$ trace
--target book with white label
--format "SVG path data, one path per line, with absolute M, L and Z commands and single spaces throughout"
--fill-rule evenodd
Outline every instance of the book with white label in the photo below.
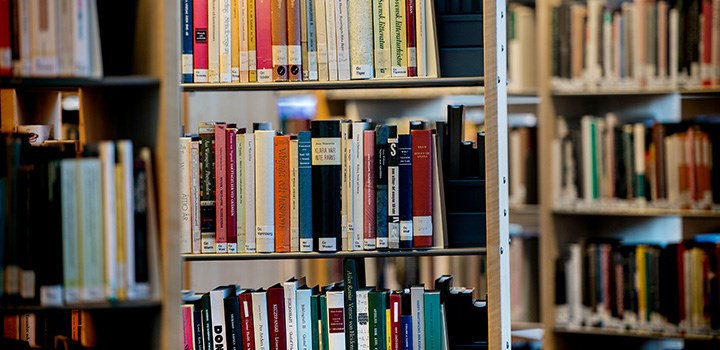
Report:
M 208 0 L 208 26 L 207 30 L 208 42 L 208 83 L 220 83 L 220 44 L 221 36 L 220 31 L 221 27 L 220 12 L 219 14 L 221 0 Z
M 267 306 L 267 292 L 260 288 L 259 290 L 252 292 L 252 310 L 254 331 L 255 349 L 258 350 L 270 350 L 269 329 Z
M 274 215 L 274 143 L 275 130 L 257 130 L 255 133 L 255 177 L 256 181 L 255 186 L 256 229 L 255 233 L 256 237 L 256 252 L 274 252 L 275 248 Z
M 350 0 L 347 2 L 348 10 L 348 21 L 349 33 L 352 33 L 349 44 L 350 54 L 350 71 L 352 79 L 369 79 L 374 77 L 373 60 L 373 31 L 367 30 L 373 26 L 372 7 L 372 2 L 361 0 Z
M 373 19 L 374 61 L 375 76 L 378 78 L 387 78 L 392 76 L 391 57 L 391 32 L 392 23 L 390 9 L 390 0 L 372 0 Z

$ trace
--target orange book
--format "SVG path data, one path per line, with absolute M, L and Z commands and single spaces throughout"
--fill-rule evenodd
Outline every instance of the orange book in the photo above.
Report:
M 275 252 L 290 252 L 290 157 L 290 136 L 275 136 L 274 139 L 274 220 L 275 230 Z
M 272 50 L 273 72 L 273 81 L 288 81 L 288 47 L 287 16 L 287 0 L 273 0 L 271 7 L 271 32 Z

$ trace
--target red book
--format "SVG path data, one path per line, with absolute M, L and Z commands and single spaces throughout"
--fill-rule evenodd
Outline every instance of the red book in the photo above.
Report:
M 714 73 L 714 69 L 712 61 L 712 42 L 717 39 L 712 37 L 713 18 L 712 17 L 713 9 L 712 0 L 702 0 L 702 11 L 701 15 L 702 19 L 701 37 L 702 41 L 701 74 L 701 84 L 707 86 L 712 85 Z
M 223 123 L 215 123 L 215 158 L 216 214 L 216 253 L 227 253 L 227 193 L 227 183 L 226 179 L 227 175 L 227 153 L 226 134 L 227 124 Z
M 236 177 L 237 173 L 236 162 L 236 141 L 237 129 L 233 123 L 226 129 L 227 161 L 226 192 L 227 192 L 227 235 L 228 253 L 237 253 L 237 181 Z
M 284 297 L 284 287 L 279 283 L 267 289 L 268 324 L 269 330 L 270 350 L 286 350 L 286 337 Z
M 8 76 L 12 75 L 11 40 L 10 0 L 0 0 L 0 76 Z
M 376 246 L 375 217 L 376 216 L 375 199 L 375 130 L 365 130 L 363 133 L 363 159 L 364 169 L 363 173 L 364 179 L 364 218 L 364 250 L 374 250 Z
M 183 305 L 182 309 L 182 313 L 183 341 L 183 349 L 192 349 L 194 342 L 193 314 L 193 310 L 192 305 Z
M 287 135 L 283 136 L 274 136 L 274 214 L 275 236 L 275 252 L 290 252 L 290 136 Z
M 255 349 L 254 334 L 254 330 L 252 300 L 252 295 L 251 291 L 247 291 L 238 295 L 240 306 L 240 318 L 242 334 L 241 342 L 243 349 Z
M 271 9 L 272 5 L 272 0 L 256 0 L 256 56 L 257 82 L 273 82 L 273 53 Z
M 287 0 L 273 0 L 271 8 L 271 26 L 273 74 L 273 81 L 288 81 L 288 58 L 287 5 Z
M 685 310 L 685 293 L 684 258 L 685 246 L 682 242 L 677 245 L 677 249 L 676 256 L 677 260 L 678 288 L 678 299 L 677 306 L 679 309 L 679 321 L 681 322 L 686 319 Z
M 417 45 L 416 32 L 416 17 L 415 0 L 406 0 L 406 28 L 407 38 L 406 36 L 408 61 L 407 74 L 408 77 L 413 77 L 417 76 L 417 64 L 416 49 Z
M 431 247 L 433 243 L 433 239 L 432 234 L 433 230 L 432 215 L 433 204 L 432 197 L 432 164 L 433 160 L 432 147 L 432 134 L 431 130 L 411 130 L 412 148 L 412 200 L 413 222 L 413 247 Z
M 207 39 L 208 17 L 208 0 L 193 0 L 193 81 L 197 83 L 208 83 L 208 43 Z
M 401 303 L 402 296 L 401 292 L 393 292 L 390 296 L 390 320 L 391 342 L 389 350 L 402 350 L 400 318 L 402 314 L 402 301 Z
M 696 161 L 695 148 L 695 134 L 692 128 L 687 131 L 686 146 L 685 145 L 686 156 L 687 180 L 690 208 L 696 203 L 697 198 L 696 194 L 697 192 L 696 173 L 695 175 L 697 165 Z

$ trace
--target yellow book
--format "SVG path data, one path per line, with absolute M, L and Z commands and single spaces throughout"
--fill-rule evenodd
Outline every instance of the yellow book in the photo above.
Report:
M 123 301 L 127 299 L 127 286 L 124 277 L 127 265 L 127 255 L 125 247 L 125 235 L 126 227 L 125 229 L 126 221 L 122 219 L 124 218 L 125 206 L 123 193 L 124 173 L 121 165 L 117 164 L 115 167 L 116 191 L 116 216 L 118 219 L 116 220 L 117 228 L 116 232 L 117 236 L 116 258 L 117 260 L 116 280 L 117 286 L 117 298 L 119 301 Z
M 236 0 L 231 2 L 231 82 L 239 82 L 240 66 L 240 17 L 239 2 Z
M 642 323 L 647 321 L 647 292 L 646 259 L 645 260 L 646 247 L 641 245 L 636 248 L 636 271 L 637 273 L 636 286 L 638 294 L 638 320 Z
M 386 329 L 385 336 L 386 334 L 386 344 L 385 348 L 388 349 L 391 347 L 392 342 L 391 321 L 391 316 L 390 309 L 386 309 L 386 319 L 385 323 Z
M 257 73 L 256 44 L 256 32 L 255 9 L 255 1 L 248 1 L 247 4 L 248 13 L 247 11 L 248 37 L 248 73 L 250 82 L 257 82 Z
M 408 60 L 407 49 L 406 9 L 406 2 L 403 0 L 392 0 L 390 4 L 391 12 L 390 17 L 393 19 L 389 22 L 392 24 L 390 31 L 391 37 L 391 77 L 407 77 Z

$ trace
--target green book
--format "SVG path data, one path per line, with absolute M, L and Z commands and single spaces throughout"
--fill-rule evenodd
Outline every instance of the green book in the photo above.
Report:
M 442 348 L 441 313 L 440 292 L 436 290 L 432 290 L 424 292 L 424 309 L 425 331 L 425 350 L 441 350 Z
M 373 350 L 386 350 L 386 324 L 385 326 L 386 317 L 387 291 L 385 290 L 380 291 L 376 290 L 370 290 L 368 297 L 369 309 L 370 349 Z
M 320 343 L 319 334 L 320 329 L 319 322 L 321 322 L 320 314 L 319 310 L 320 304 L 320 294 L 313 294 L 311 297 L 311 305 L 312 333 L 312 350 L 319 350 Z
M 327 320 L 328 320 L 327 303 L 327 299 L 325 294 L 321 294 L 319 298 L 320 300 L 319 304 L 320 316 L 319 321 L 320 319 L 320 331 L 322 335 L 321 340 L 320 349 L 325 350 L 329 350 L 329 331 L 328 327 L 329 327 Z

